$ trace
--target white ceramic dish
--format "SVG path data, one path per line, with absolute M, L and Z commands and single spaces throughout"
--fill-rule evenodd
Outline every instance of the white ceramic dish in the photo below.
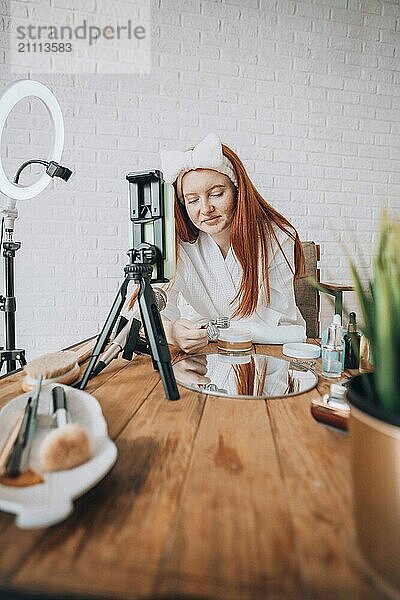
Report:
M 92 451 L 90 460 L 73 469 L 43 474 L 38 457 L 39 448 L 50 426 L 51 420 L 51 390 L 54 385 L 46 385 L 42 389 L 39 403 L 37 428 L 30 455 L 30 467 L 44 476 L 44 483 L 26 487 L 11 487 L 0 484 L 0 510 L 16 514 L 16 526 L 26 529 L 45 527 L 60 522 L 69 516 L 73 510 L 73 500 L 82 495 L 102 479 L 115 463 L 117 456 L 117 448 L 108 436 L 107 427 L 100 405 L 94 397 L 83 391 L 64 385 L 71 421 L 81 424 L 89 435 Z M 2 446 L 15 420 L 16 414 L 24 408 L 29 394 L 24 394 L 9 402 L 0 412 L 0 447 Z
M 302 343 L 288 343 L 283 345 L 282 351 L 284 355 L 291 357 L 308 359 L 315 358 L 319 358 L 321 353 L 320 347 L 314 344 Z

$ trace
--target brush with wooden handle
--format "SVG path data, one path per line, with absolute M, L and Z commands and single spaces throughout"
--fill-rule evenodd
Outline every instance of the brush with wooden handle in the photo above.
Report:
M 10 456 L 13 447 L 19 435 L 24 416 L 24 411 L 17 414 L 17 417 L 13 427 L 8 435 L 4 444 L 0 452 L 0 476 L 4 475 L 6 471 L 6 465 Z
M 26 460 L 29 456 L 31 445 L 35 435 L 37 419 L 37 414 L 43 376 L 39 375 L 33 396 L 28 398 L 24 413 L 23 420 L 16 440 L 14 444 L 6 465 L 7 476 L 13 478 L 19 476 L 24 469 Z
M 38 357 L 29 362 L 24 366 L 25 376 L 22 381 L 22 390 L 29 391 L 35 387 L 39 375 L 43 375 L 43 385 L 58 382 L 58 383 L 71 384 L 79 379 L 80 369 L 77 361 L 78 357 L 76 353 L 72 351 L 58 351 L 60 352 L 49 353 Z

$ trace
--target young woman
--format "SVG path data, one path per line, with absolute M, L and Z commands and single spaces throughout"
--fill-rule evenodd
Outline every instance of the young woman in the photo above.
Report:
M 207 331 L 201 325 L 219 317 L 229 317 L 236 328 L 250 329 L 254 343 L 277 343 L 305 341 L 305 323 L 295 303 L 293 279 L 302 275 L 304 270 L 304 257 L 298 234 L 291 224 L 265 201 L 255 188 L 238 156 L 221 142 L 217 134 L 210 134 L 193 149 L 184 152 L 168 151 L 161 153 L 164 180 L 173 184 L 175 196 L 175 216 L 177 247 L 177 266 L 174 279 L 167 288 L 168 303 L 162 314 L 167 340 L 188 353 L 196 353 L 208 344 Z M 137 293 L 133 293 L 128 308 L 133 308 Z
M 201 323 L 224 316 L 230 317 L 236 327 L 250 329 L 255 343 L 280 343 L 305 340 L 305 323 L 295 303 L 293 280 L 304 273 L 304 258 L 298 234 L 292 225 L 263 199 L 252 183 L 240 159 L 231 149 L 221 143 L 217 134 L 210 134 L 191 150 L 184 152 L 166 151 L 162 153 L 162 169 L 165 180 L 173 184 L 175 192 L 175 214 L 178 255 L 176 275 L 168 290 L 168 303 L 162 314 L 167 340 L 190 354 L 199 351 L 208 343 L 207 332 L 201 328 Z

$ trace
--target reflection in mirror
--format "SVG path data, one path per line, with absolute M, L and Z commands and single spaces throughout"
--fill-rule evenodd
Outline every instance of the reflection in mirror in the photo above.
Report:
M 173 367 L 177 382 L 184 387 L 206 394 L 239 398 L 269 398 L 291 396 L 311 390 L 318 382 L 317 376 L 313 370 L 299 362 L 286 360 L 266 355 L 256 354 L 250 354 L 238 356 L 219 354 L 192 355 L 176 363 Z

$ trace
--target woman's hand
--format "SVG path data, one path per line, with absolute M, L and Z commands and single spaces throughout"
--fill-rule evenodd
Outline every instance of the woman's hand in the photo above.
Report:
M 211 383 L 211 379 L 206 376 L 207 372 L 207 362 L 206 355 L 199 355 L 182 360 L 175 363 L 173 368 L 175 376 L 178 382 L 192 386 L 201 387 Z
M 200 329 L 197 325 L 186 319 L 179 319 L 171 324 L 171 330 L 172 343 L 176 345 L 185 352 L 189 354 L 193 354 L 205 348 L 208 343 L 207 329 Z

